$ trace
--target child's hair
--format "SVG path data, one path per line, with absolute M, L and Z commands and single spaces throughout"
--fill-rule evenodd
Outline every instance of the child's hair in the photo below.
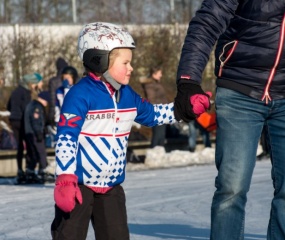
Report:
M 119 54 L 120 48 L 116 48 L 118 49 L 114 49 L 110 52 L 109 57 L 109 68 L 112 66 L 116 58 Z
M 65 66 L 67 67 L 64 67 L 61 73 L 63 76 L 63 74 L 67 74 L 71 75 L 73 80 L 73 84 L 75 84 L 77 82 L 78 78 L 78 73 L 76 69 L 74 67 L 70 66 Z

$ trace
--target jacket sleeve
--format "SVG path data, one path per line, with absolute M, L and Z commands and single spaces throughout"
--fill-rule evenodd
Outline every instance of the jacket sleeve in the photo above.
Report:
M 214 45 L 219 36 L 224 32 L 235 12 L 238 6 L 239 0 L 204 0 L 200 9 L 196 13 L 195 17 L 190 21 L 182 49 L 177 72 L 177 81 L 181 79 L 190 79 L 201 83 L 202 73 L 209 59 L 209 56 Z
M 134 100 L 136 104 L 137 110 L 137 115 L 134 121 L 140 124 L 148 127 L 152 127 L 157 125 L 170 124 L 175 123 L 176 121 L 174 115 L 174 105 L 173 103 L 165 104 L 152 104 L 147 100 L 141 97 L 136 93 L 133 91 Z
M 76 156 L 78 145 L 78 138 L 88 110 L 88 99 L 82 92 L 78 92 L 76 88 L 72 88 L 65 97 L 62 108 L 60 114 L 60 119 L 57 125 L 56 148 L 55 146 L 56 160 L 56 175 L 65 174 L 74 174 L 76 170 Z
M 51 100 L 49 106 L 48 120 L 49 124 L 54 125 L 55 110 L 56 96 L 56 92 L 57 86 L 56 82 L 58 77 L 54 77 L 50 79 L 48 83 L 48 90 L 50 93 Z

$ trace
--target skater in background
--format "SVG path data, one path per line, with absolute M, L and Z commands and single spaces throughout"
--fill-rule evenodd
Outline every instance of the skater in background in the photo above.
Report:
M 197 137 L 198 133 L 202 136 L 202 140 L 205 147 L 207 148 L 211 148 L 211 145 L 210 132 L 203 128 L 196 120 L 193 120 L 189 122 L 189 130 L 188 141 L 189 151 L 191 152 L 195 152 L 197 143 Z
M 57 124 L 59 120 L 60 116 L 60 112 L 63 102 L 65 96 L 69 90 L 78 80 L 78 73 L 76 69 L 72 66 L 67 66 L 62 70 L 61 77 L 62 81 L 62 85 L 58 88 L 56 90 L 56 94 L 55 113 L 55 123 Z
M 27 74 L 23 76 L 19 83 L 19 86 L 12 92 L 7 104 L 7 110 L 10 111 L 9 121 L 15 137 L 17 144 L 17 153 L 16 157 L 17 161 L 17 173 L 16 182 L 19 183 L 25 181 L 25 173 L 23 169 L 24 145 L 26 141 L 25 140 L 24 112 L 27 105 L 32 99 L 41 89 L 43 84 L 42 77 L 39 73 L 33 73 L 31 74 Z
M 162 77 L 163 75 L 161 66 L 155 66 L 157 67 L 152 67 L 150 68 L 148 77 L 144 78 L 140 78 L 140 82 L 144 91 L 144 92 L 146 99 L 150 101 L 150 103 L 155 104 L 161 103 L 165 104 L 171 102 L 167 99 L 166 95 L 167 95 L 164 87 L 161 82 Z M 152 148 L 156 146 L 163 146 L 163 148 L 165 144 L 166 132 L 166 125 L 160 125 L 152 127 L 152 133 L 151 146 Z
M 47 157 L 45 145 L 45 139 L 46 115 L 46 108 L 51 100 L 50 95 L 48 91 L 43 91 L 38 94 L 38 98 L 33 100 L 26 106 L 24 118 L 25 128 L 25 134 L 27 149 L 26 174 L 26 183 L 44 183 L 46 174 L 45 169 L 48 165 L 47 161 Z M 35 171 L 37 166 L 38 164 L 38 172 Z
M 50 126 L 50 127 L 54 128 L 56 124 L 55 123 L 55 113 L 56 95 L 56 91 L 62 84 L 62 71 L 66 66 L 67 68 L 68 64 L 65 59 L 64 59 L 60 57 L 55 62 L 57 73 L 56 71 L 56 75 L 49 79 L 48 84 L 48 90 L 50 94 L 51 98 L 50 104 L 49 105 L 48 122 Z
M 165 104 L 152 104 L 142 98 L 128 85 L 133 69 L 131 65 L 132 51 L 135 47 L 133 39 L 127 31 L 116 25 L 98 22 L 85 25 L 80 33 L 78 43 L 78 51 L 86 71 L 86 76 L 70 89 L 65 97 L 57 130 L 56 159 L 56 182 L 54 191 L 55 207 L 55 217 L 51 227 L 54 240 L 74 239 L 79 240 L 86 239 L 89 224 L 91 220 L 97 240 L 129 239 L 129 234 L 125 201 L 125 194 L 121 184 L 125 180 L 126 153 L 129 136 L 133 121 L 151 127 L 158 125 L 176 122 L 173 111 L 173 103 Z
M 216 137 L 216 157 L 215 161 L 218 172 L 215 181 L 216 190 L 213 197 L 211 211 L 211 225 L 210 240 L 237 240 L 244 239 L 245 219 L 246 215 L 245 210 L 247 198 L 256 161 L 256 153 L 263 126 L 266 125 L 271 153 L 272 167 L 271 171 L 274 191 L 267 234 L 267 239 L 274 240 L 285 239 L 285 166 L 284 162 L 285 150 L 284 146 L 285 138 L 285 65 L 284 41 L 285 19 L 285 1 L 251 0 L 204 0 L 201 7 L 196 13 L 189 25 L 180 58 L 177 74 L 177 96 L 175 100 L 175 111 L 183 120 L 189 121 L 194 119 L 208 107 L 203 105 L 208 102 L 208 98 L 200 86 L 202 75 L 212 50 L 215 45 L 216 96 L 215 100 L 217 124 Z M 189 97 L 192 104 L 188 105 Z M 200 100 L 193 104 L 194 99 Z

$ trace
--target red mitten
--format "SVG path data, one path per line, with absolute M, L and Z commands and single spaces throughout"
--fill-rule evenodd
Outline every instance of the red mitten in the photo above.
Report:
M 77 183 L 78 179 L 76 175 L 72 174 L 62 174 L 57 177 L 55 184 L 54 195 L 54 199 L 56 204 L 62 211 L 66 212 L 70 212 L 74 209 L 76 202 L 76 198 L 80 205 L 81 203 L 82 205 L 82 195 Z
M 193 107 L 193 111 L 197 116 L 197 117 L 206 111 L 210 107 L 210 103 L 209 98 L 211 98 L 212 94 L 211 92 L 206 92 L 207 95 L 200 94 L 196 94 L 190 97 L 190 102 Z

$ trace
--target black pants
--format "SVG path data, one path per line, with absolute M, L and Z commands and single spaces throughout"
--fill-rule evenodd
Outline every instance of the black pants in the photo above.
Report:
M 24 122 L 20 120 L 10 120 L 11 127 L 13 131 L 17 144 L 17 154 L 16 159 L 17 157 L 17 164 L 18 170 L 23 170 L 23 168 L 22 164 L 24 155 L 24 145 L 25 135 L 24 126 Z
M 87 236 L 88 228 L 90 221 L 90 219 L 95 233 L 96 240 L 129 240 L 129 232 L 127 222 L 127 216 L 125 202 L 125 194 L 123 189 L 120 185 L 115 187 L 105 194 L 99 194 L 86 187 L 81 185 L 80 188 L 83 199 L 82 205 L 76 204 L 75 208 L 69 213 L 65 213 L 55 206 L 55 218 L 51 226 L 52 240 L 85 240 Z
M 45 144 L 44 140 L 37 142 L 36 137 L 32 134 L 26 134 L 25 136 L 27 148 L 26 167 L 31 170 L 35 170 L 37 163 L 39 163 L 39 170 L 42 169 L 46 168 L 48 164 L 47 163 L 47 155 L 46 151 Z

